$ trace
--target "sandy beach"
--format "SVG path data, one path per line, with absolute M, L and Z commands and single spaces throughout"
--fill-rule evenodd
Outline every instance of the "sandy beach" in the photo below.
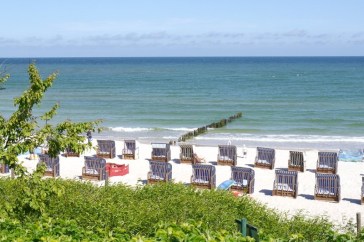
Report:
M 296 199 L 288 197 L 272 196 L 272 191 L 275 174 L 274 170 L 258 168 L 254 168 L 254 163 L 256 152 L 256 147 L 247 147 L 247 156 L 242 158 L 243 147 L 236 146 L 238 155 L 237 166 L 253 168 L 255 171 L 255 192 L 249 196 L 270 207 L 293 214 L 301 210 L 308 215 L 327 215 L 335 224 L 340 224 L 351 219 L 355 220 L 356 213 L 360 212 L 364 215 L 364 205 L 360 205 L 361 183 L 361 176 L 364 172 L 364 162 L 345 162 L 339 161 L 338 172 L 341 182 L 341 199 L 339 203 L 334 202 L 320 201 L 314 200 L 315 173 L 318 150 L 300 150 L 305 152 L 306 162 L 306 171 L 298 173 L 298 195 Z M 149 161 L 152 149 L 151 144 L 145 144 L 137 142 L 138 154 L 138 159 L 134 160 L 124 160 L 120 158 L 122 153 L 123 145 L 123 141 L 116 141 L 116 157 L 112 159 L 106 159 L 107 163 L 129 164 L 129 175 L 109 177 L 110 184 L 117 183 L 122 183 L 133 186 L 139 183 L 145 183 L 149 169 Z M 84 162 L 83 155 L 96 155 L 96 150 L 89 150 L 79 157 L 70 157 L 60 156 L 60 177 L 67 179 L 80 179 Z M 210 146 L 194 146 L 194 151 L 199 157 L 203 157 L 207 162 L 216 166 L 216 184 L 218 185 L 224 181 L 230 179 L 231 169 L 229 166 L 222 166 L 216 165 L 216 161 L 219 148 Z M 178 145 L 171 145 L 171 160 L 168 162 L 172 164 L 172 179 L 177 183 L 189 184 L 192 173 L 192 168 L 190 164 L 179 164 L 179 157 L 180 149 Z M 275 169 L 286 168 L 289 154 L 289 150 L 279 149 L 276 152 Z M 25 155 L 19 158 L 30 172 L 35 168 L 38 160 L 29 160 Z M 94 182 L 99 185 L 103 185 L 104 181 Z M 96 147 L 96 139 L 93 142 Z

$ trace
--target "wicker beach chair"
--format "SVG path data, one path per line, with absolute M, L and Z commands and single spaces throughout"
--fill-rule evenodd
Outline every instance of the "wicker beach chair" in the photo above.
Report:
M 318 152 L 318 156 L 317 165 L 316 171 L 320 173 L 324 173 L 335 174 L 337 173 L 338 159 L 338 154 L 335 152 Z
M 68 147 L 67 149 L 66 147 L 65 154 L 64 152 L 65 157 L 80 157 L 80 154 L 79 153 L 74 151 L 72 148 Z
M 236 167 L 232 166 L 231 169 L 231 178 L 234 182 L 234 183 L 230 188 L 230 190 L 242 192 L 246 194 L 250 194 L 254 193 L 255 173 L 253 169 L 249 168 L 240 167 Z
M 171 181 L 172 177 L 172 166 L 170 163 L 159 161 L 150 161 L 150 170 L 147 175 L 147 180 L 148 184 L 151 184 L 159 182 L 166 182 Z
M 306 161 L 305 161 L 303 152 L 299 151 L 289 151 L 288 169 L 290 171 L 297 171 L 304 172 L 305 170 L 305 165 Z
M 275 161 L 275 150 L 270 148 L 257 147 L 257 154 L 255 160 L 255 166 L 261 168 L 263 168 L 274 169 Z
M 46 165 L 46 169 L 44 175 L 45 176 L 57 177 L 60 176 L 60 166 L 59 157 L 53 158 L 46 154 L 39 154 L 39 160 L 38 165 L 44 164 Z
M 105 180 L 106 178 L 106 160 L 102 158 L 97 157 L 85 156 L 84 159 L 84 166 L 82 169 L 82 177 L 83 179 L 94 180 Z
M 236 166 L 237 162 L 237 151 L 236 146 L 232 145 L 219 145 L 218 148 L 217 163 L 219 165 L 223 165 Z
M 131 159 L 133 160 L 137 158 L 138 154 L 138 148 L 136 146 L 136 141 L 134 140 L 125 140 L 124 143 L 124 147 L 122 151 L 122 158 L 125 159 Z
M 111 140 L 97 140 L 98 147 L 96 156 L 100 158 L 108 158 L 112 159 L 114 158 L 116 154 L 115 153 L 115 141 Z
M 1 161 L 0 164 L 0 173 L 9 173 L 9 165 L 3 163 L 3 161 Z
M 170 144 L 166 143 L 152 143 L 152 147 L 151 160 L 162 161 L 168 162 L 171 158 Z
M 287 196 L 291 197 L 296 198 L 298 193 L 298 172 L 296 171 L 276 170 L 275 173 L 275 178 L 273 186 L 272 195 L 273 196 L 277 195 L 280 196 Z
M 340 183 L 340 179 L 339 175 L 335 174 L 316 173 L 315 178 L 316 181 L 314 193 L 314 199 L 319 200 L 335 201 L 338 202 L 340 201 L 341 191 Z
M 180 162 L 183 163 L 193 164 L 194 162 L 194 157 L 193 146 L 190 144 L 180 144 Z
M 191 185 L 197 188 L 214 189 L 216 186 L 216 172 L 215 167 L 211 165 L 195 164 L 193 165 L 192 166 L 192 170 L 193 170 L 191 178 Z

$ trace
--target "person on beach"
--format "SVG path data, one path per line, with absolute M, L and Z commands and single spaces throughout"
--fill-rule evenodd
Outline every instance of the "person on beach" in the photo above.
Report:
M 194 161 L 195 164 L 200 163 L 206 163 L 205 159 L 200 157 L 199 158 L 195 152 L 193 155 L 193 156 L 195 163 Z
M 87 137 L 89 143 L 92 142 L 92 134 L 90 129 L 89 132 L 88 130 L 86 136 L 87 134 Z

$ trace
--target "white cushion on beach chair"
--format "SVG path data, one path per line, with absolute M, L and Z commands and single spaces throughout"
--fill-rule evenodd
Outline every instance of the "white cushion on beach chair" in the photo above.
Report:
M 248 185 L 248 180 L 245 179 L 241 182 L 235 182 L 234 185 L 237 186 L 244 186 L 244 187 Z
M 336 194 L 331 191 L 323 188 L 319 188 L 317 191 L 318 194 L 323 195 L 330 195 L 334 196 Z
M 193 181 L 196 183 L 204 184 L 208 184 L 210 182 L 205 180 L 199 179 L 197 179 Z
M 258 163 L 267 164 L 271 164 L 266 160 L 258 160 Z
M 93 169 L 86 169 L 86 173 L 89 174 L 99 174 L 97 170 Z
M 289 191 L 293 191 L 293 190 L 288 184 L 282 183 L 278 183 L 277 186 L 277 190 Z
M 164 178 L 160 176 L 156 175 L 151 175 L 150 178 L 154 180 L 164 180 Z
M 219 159 L 222 160 L 233 160 L 228 156 L 220 156 Z

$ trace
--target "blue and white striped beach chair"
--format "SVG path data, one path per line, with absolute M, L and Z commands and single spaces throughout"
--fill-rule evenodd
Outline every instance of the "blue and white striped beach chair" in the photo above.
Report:
M 318 152 L 317 168 L 316 169 L 317 172 L 322 173 L 336 174 L 337 172 L 338 160 L 338 156 L 337 152 Z
M 254 170 L 250 168 L 240 167 L 231 167 L 231 178 L 234 182 L 230 189 L 233 190 L 241 192 L 241 191 L 246 194 L 250 194 L 254 193 L 255 174 Z
M 289 151 L 288 169 L 290 171 L 297 171 L 304 172 L 305 170 L 305 161 L 303 152 L 299 151 Z
M 212 165 L 195 164 L 191 166 L 193 167 L 192 168 L 191 185 L 195 187 L 200 188 L 214 189 L 216 186 L 216 171 L 214 166 Z
M 223 165 L 236 166 L 237 162 L 237 150 L 235 145 L 219 145 L 218 147 L 217 164 L 219 165 Z
M 167 182 L 172 180 L 172 166 L 170 163 L 158 161 L 150 161 L 150 170 L 147 175 L 147 178 L 148 184 L 152 184 L 158 182 Z
M 55 158 L 53 158 L 46 154 L 39 154 L 39 160 L 38 165 L 45 164 L 46 167 L 45 174 L 43 175 L 48 176 L 56 177 L 60 176 L 60 167 L 59 156 L 58 156 Z
M 272 195 L 272 196 L 276 195 L 281 196 L 289 196 L 295 198 L 297 197 L 298 191 L 298 172 L 296 171 L 276 170 L 275 173 L 275 178 L 273 186 Z
M 255 160 L 255 166 L 258 167 L 263 168 L 274 169 L 275 163 L 275 150 L 270 148 L 258 147 L 257 148 L 257 154 Z
M 193 145 L 189 144 L 180 144 L 180 162 L 183 163 L 187 163 L 191 164 L 194 163 L 194 156 Z
M 171 158 L 170 144 L 166 143 L 152 143 L 152 147 L 151 160 L 162 161 L 168 162 Z
M 122 158 L 125 159 L 131 159 L 133 160 L 137 158 L 138 154 L 138 148 L 136 146 L 136 141 L 134 140 L 125 140 L 124 143 L 124 147 L 122 153 Z
M 82 177 L 83 179 L 96 180 L 105 180 L 106 178 L 106 160 L 102 158 L 97 157 L 85 156 L 84 159 L 84 166 L 82 169 Z
M 97 140 L 97 154 L 96 156 L 100 158 L 108 158 L 112 159 L 116 156 L 115 145 L 115 141 L 113 140 Z
M 339 175 L 335 174 L 316 173 L 315 179 L 316 181 L 314 193 L 314 198 L 317 200 L 321 200 L 334 201 L 339 202 L 341 198 L 341 194 L 340 179 Z
M 9 173 L 9 165 L 2 163 L 0 163 L 0 173 Z

